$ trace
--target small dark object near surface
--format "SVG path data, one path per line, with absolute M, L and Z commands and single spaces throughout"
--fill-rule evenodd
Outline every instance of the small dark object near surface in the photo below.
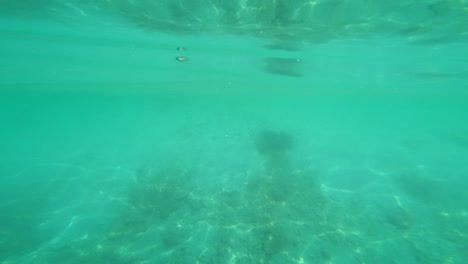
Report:
M 287 133 L 270 130 L 261 131 L 256 140 L 256 147 L 257 151 L 263 155 L 271 155 L 283 153 L 291 148 L 293 144 L 293 140 L 291 136 Z

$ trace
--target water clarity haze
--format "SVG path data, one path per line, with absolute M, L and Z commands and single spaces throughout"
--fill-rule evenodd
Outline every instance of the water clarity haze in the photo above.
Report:
M 468 39 L 468 2 L 461 0 L 416 1 L 352 0 L 182 0 L 174 1 L 128 0 L 0 1 L 0 264 L 98 263 L 127 264 L 167 263 L 294 264 L 321 263 L 339 264 L 404 263 L 456 264 L 468 262 Z

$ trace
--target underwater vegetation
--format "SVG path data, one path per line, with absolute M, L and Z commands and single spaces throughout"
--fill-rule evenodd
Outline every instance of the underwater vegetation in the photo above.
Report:
M 63 244 L 53 246 L 46 256 L 47 263 L 170 263 L 174 264 L 195 263 L 203 264 L 220 263 L 282 263 L 286 264 L 309 263 L 345 263 L 352 258 L 357 263 L 385 263 L 389 250 L 393 251 L 397 244 L 405 243 L 409 245 L 409 260 L 421 259 L 422 263 L 443 263 L 444 257 L 427 251 L 425 242 L 421 242 L 425 231 L 432 226 L 425 226 L 412 210 L 414 202 L 400 197 L 408 196 L 415 197 L 416 201 L 433 202 L 432 196 L 427 197 L 425 193 L 434 189 L 434 182 L 411 172 L 394 177 L 395 185 L 403 193 L 393 196 L 379 195 L 379 200 L 364 201 L 374 194 L 345 192 L 349 201 L 338 200 L 320 184 L 322 174 L 317 170 L 298 166 L 294 146 L 301 143 L 301 139 L 285 131 L 264 128 L 251 139 L 251 151 L 256 152 L 259 163 L 243 180 L 206 186 L 199 178 L 209 173 L 207 169 L 180 163 L 154 164 L 144 164 L 135 170 L 133 182 L 125 196 L 119 198 L 120 209 L 101 235 L 92 234 L 67 241 Z M 440 227 L 460 246 L 465 225 L 463 215 L 457 217 L 457 229 L 450 227 Z M 381 202 L 370 208 L 377 201 Z
M 269 130 L 262 130 L 258 135 L 255 142 L 255 146 L 257 151 L 261 154 L 267 157 L 276 156 L 274 155 L 283 154 L 287 151 L 292 148 L 293 144 L 293 139 L 291 135 L 287 133 L 279 131 Z
M 171 216 L 182 211 L 190 214 L 193 210 L 197 210 L 200 205 L 192 199 L 189 199 L 188 192 L 192 179 L 186 170 L 170 167 L 155 171 L 150 167 L 142 167 L 138 172 L 136 185 L 129 193 L 125 209 L 126 213 L 115 223 L 115 229 L 120 231 L 111 233 L 115 236 L 121 235 L 128 231 L 133 234 L 147 231 L 150 228 L 157 222 L 170 221 Z
M 298 254 L 298 250 L 303 246 L 306 238 L 299 235 L 304 233 L 311 234 L 327 229 L 325 217 L 328 202 L 316 182 L 316 176 L 313 172 L 293 169 L 294 165 L 289 161 L 288 154 L 294 144 L 293 136 L 283 131 L 263 130 L 257 136 L 255 144 L 257 150 L 264 158 L 263 174 L 251 180 L 247 187 L 247 193 L 252 197 L 248 198 L 256 209 L 251 219 L 260 227 L 256 232 L 256 236 L 262 243 L 260 259 L 265 260 L 267 263 L 273 259 L 281 259 L 290 253 Z
M 198 191 L 193 189 L 191 184 L 192 180 L 188 170 L 172 166 L 157 169 L 153 166 L 144 165 L 136 173 L 135 184 L 130 190 L 121 210 L 103 236 L 90 236 L 83 240 L 72 241 L 51 253 L 48 257 L 52 264 L 58 261 L 73 263 L 139 263 L 143 260 L 155 263 L 184 263 L 187 259 L 184 247 L 193 234 L 189 224 L 182 219 L 190 219 L 190 225 L 196 226 L 198 211 L 203 211 L 203 201 L 194 196 Z M 172 260 L 165 259 L 164 255 Z M 183 258 L 178 262 L 174 261 Z
M 319 261 L 330 258 L 331 252 L 309 240 L 314 234 L 322 240 L 331 234 L 330 241 L 337 239 L 332 217 L 327 216 L 329 208 L 328 200 L 322 192 L 316 181 L 316 174 L 310 171 L 293 169 L 294 165 L 288 160 L 288 153 L 293 147 L 293 138 L 289 133 L 265 129 L 257 135 L 253 149 L 259 152 L 264 162 L 258 173 L 252 175 L 248 182 L 235 189 L 224 190 L 217 187 L 208 188 L 197 184 L 194 170 L 179 165 L 165 166 L 145 165 L 136 171 L 134 184 L 129 191 L 120 212 L 103 236 L 73 241 L 48 256 L 50 262 L 63 261 L 70 258 L 72 263 L 91 261 L 95 263 L 136 263 L 143 260 L 153 263 L 250 263 L 293 263 L 307 252 L 307 258 Z M 100 245 L 95 248 L 89 245 Z
M 293 147 L 294 143 L 293 137 L 289 134 L 285 132 L 270 130 L 266 129 L 259 132 L 255 140 L 255 146 L 258 153 L 263 157 L 264 169 L 266 173 L 270 173 L 270 170 L 292 170 L 289 167 L 289 163 L 287 154 L 289 150 Z

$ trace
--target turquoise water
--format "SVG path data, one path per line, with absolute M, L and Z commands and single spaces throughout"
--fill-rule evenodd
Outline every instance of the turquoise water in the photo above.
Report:
M 310 263 L 468 263 L 468 122 L 468 86 L 467 3 L 460 1 L 304 1 L 116 1 L 19 1 L 0 0 L 0 178 L 0 264 L 49 263 L 231 263 L 305 264 Z

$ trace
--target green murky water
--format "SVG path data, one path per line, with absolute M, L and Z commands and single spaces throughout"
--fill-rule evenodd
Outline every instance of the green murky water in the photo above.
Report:
M 468 47 L 467 43 L 468 3 L 464 1 L 302 0 L 174 1 L 126 0 L 26 1 L 1 0 L 0 11 L 0 264 L 51 263 L 197 263 L 269 263 L 276 264 L 339 263 L 466 263 L 468 259 L 468 162 Z

